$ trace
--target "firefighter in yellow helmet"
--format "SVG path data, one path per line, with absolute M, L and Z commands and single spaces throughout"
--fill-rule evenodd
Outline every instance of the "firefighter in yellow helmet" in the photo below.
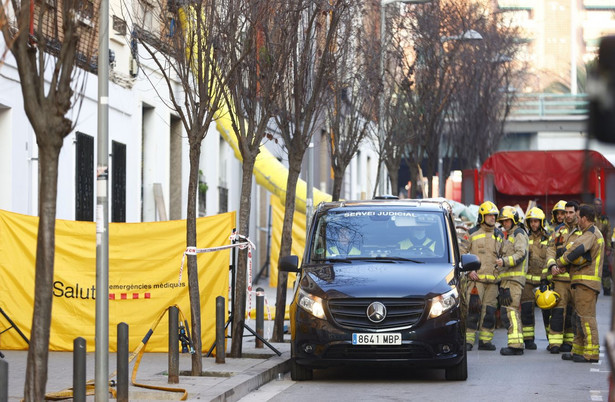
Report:
M 562 355 L 562 360 L 572 360 L 576 362 L 598 362 L 600 342 L 596 319 L 596 302 L 601 289 L 602 262 L 604 255 L 605 244 L 602 234 L 594 224 L 595 218 L 595 208 L 590 205 L 582 205 L 579 210 L 579 227 L 582 233 L 575 241 L 573 246 L 567 249 L 561 257 L 556 260 L 557 269 L 569 271 L 571 280 L 572 298 L 575 312 L 573 325 L 576 329 L 572 350 L 572 354 L 568 353 Z
M 526 274 L 526 282 L 521 297 L 521 319 L 523 327 L 523 334 L 525 349 L 535 350 L 537 347 L 535 341 L 535 304 L 534 289 L 540 285 L 542 271 L 545 266 L 549 236 L 545 228 L 545 214 L 540 208 L 534 207 L 528 211 L 525 221 L 529 232 L 529 240 L 528 271 Z M 548 326 L 548 321 L 546 321 L 544 326 Z
M 544 291 L 552 283 L 553 290 L 560 295 L 557 305 L 552 309 L 549 323 L 548 338 L 549 344 L 547 348 L 553 354 L 571 351 L 574 334 L 571 322 L 572 310 L 571 304 L 572 298 L 569 273 L 564 270 L 560 270 L 556 265 L 556 260 L 562 256 L 566 250 L 570 248 L 582 233 L 578 226 L 577 212 L 580 208 L 576 201 L 568 201 L 565 207 L 565 223 L 557 228 L 550 237 L 547 252 L 547 261 L 541 277 L 541 290 Z
M 555 231 L 558 227 L 564 223 L 565 217 L 565 209 L 566 201 L 560 199 L 553 207 L 551 214 L 550 226 L 547 230 L 551 233 Z
M 497 308 L 498 285 L 499 279 L 498 268 L 503 265 L 500 257 L 503 252 L 506 240 L 502 231 L 495 226 L 496 221 L 499 211 L 495 204 L 489 200 L 480 204 L 477 224 L 469 230 L 469 242 L 460 245 L 462 253 L 473 253 L 481 259 L 481 268 L 477 271 L 471 271 L 468 275 L 469 282 L 466 291 L 466 300 L 471 300 L 472 294 L 478 294 L 480 301 L 480 309 L 476 311 L 468 309 L 466 329 L 466 350 L 472 350 L 476 338 L 476 333 L 479 333 L 478 349 L 492 351 L 496 349 L 492 342 L 496 319 L 495 315 Z
M 500 350 L 500 355 L 522 355 L 525 346 L 520 311 L 521 294 L 525 285 L 527 268 L 528 246 L 528 234 L 519 219 L 519 214 L 513 206 L 504 206 L 499 215 L 498 220 L 507 233 L 507 238 L 513 248 L 512 252 L 504 252 L 502 258 L 503 262 L 502 271 L 499 275 L 501 279 L 499 290 L 499 295 L 501 319 L 508 331 L 508 346 Z

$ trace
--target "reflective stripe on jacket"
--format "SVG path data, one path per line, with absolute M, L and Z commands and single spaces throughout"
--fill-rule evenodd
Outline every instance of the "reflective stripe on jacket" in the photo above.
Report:
M 499 282 L 499 278 L 495 263 L 504 250 L 505 243 L 508 243 L 504 238 L 502 231 L 497 228 L 489 226 L 483 223 L 472 228 L 469 232 L 469 244 L 461 249 L 463 253 L 471 253 L 477 255 L 481 262 L 481 267 L 477 272 L 480 282 L 491 283 L 495 283 Z
M 511 228 L 511 235 L 508 236 L 509 243 L 512 247 L 506 247 L 502 257 L 504 264 L 503 269 L 504 271 L 500 273 L 500 278 L 503 280 L 513 280 L 523 285 L 525 284 L 528 260 L 528 236 L 524 228 L 518 225 L 516 225 Z
M 580 284 L 585 285 L 599 293 L 601 290 L 602 267 L 604 254 L 604 241 L 601 231 L 593 224 L 583 231 L 581 236 L 576 239 L 573 247 L 570 247 L 557 261 L 557 265 L 568 267 L 571 279 L 571 285 Z

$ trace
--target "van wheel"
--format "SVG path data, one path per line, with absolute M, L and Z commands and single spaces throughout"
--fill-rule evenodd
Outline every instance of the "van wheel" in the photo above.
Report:
M 460 363 L 455 366 L 445 369 L 445 376 L 446 380 L 451 381 L 463 381 L 467 380 L 468 373 L 467 370 L 467 353 L 464 352 L 464 356 Z
M 312 380 L 313 376 L 313 369 L 297 364 L 294 358 L 291 358 L 291 379 L 294 381 L 301 381 Z

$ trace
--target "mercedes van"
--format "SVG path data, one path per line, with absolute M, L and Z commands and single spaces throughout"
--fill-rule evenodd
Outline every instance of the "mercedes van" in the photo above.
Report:
M 341 365 L 395 365 L 444 369 L 447 380 L 467 380 L 467 358 L 465 348 L 465 317 L 460 286 L 460 274 L 465 271 L 478 270 L 481 264 L 475 255 L 460 255 L 451 208 L 446 201 L 414 200 L 372 200 L 322 203 L 315 212 L 300 267 L 297 255 L 280 258 L 279 270 L 298 273 L 293 300 L 290 307 L 291 347 L 291 376 L 293 380 L 311 380 L 313 369 Z

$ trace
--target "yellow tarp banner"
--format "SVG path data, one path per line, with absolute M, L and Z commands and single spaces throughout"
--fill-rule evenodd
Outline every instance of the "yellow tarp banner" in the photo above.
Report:
M 179 275 L 183 252 L 186 248 L 186 221 L 176 221 L 141 223 L 109 223 L 109 338 L 110 351 L 116 351 L 117 323 L 124 322 L 129 323 L 130 351 L 136 348 L 160 313 L 169 306 L 177 304 L 190 323 L 187 265 L 186 261 L 180 283 Z M 74 337 L 86 338 L 88 352 L 94 351 L 95 345 L 96 249 L 96 234 L 95 223 L 57 220 L 52 317 L 49 349 L 61 351 L 72 350 Z M 30 336 L 34 298 L 35 264 L 38 218 L 0 210 L 0 306 L 29 339 Z M 218 295 L 228 298 L 229 250 L 198 254 L 199 282 L 201 301 L 202 343 L 204 352 L 208 350 L 215 340 L 215 300 Z M 197 247 L 204 248 L 231 244 L 229 237 L 235 224 L 235 211 L 214 216 L 197 219 Z M 165 352 L 168 346 L 168 320 L 164 318 L 147 344 L 147 350 L 151 352 Z M 27 344 L 12 328 L 0 335 L 0 349 L 27 349 Z M 0 315 L 0 333 L 10 326 L 6 319 Z
M 277 196 L 271 196 L 272 224 L 271 249 L 270 254 L 270 287 L 277 287 L 278 279 L 278 265 L 285 208 L 283 202 Z M 298 256 L 301 264 L 305 244 L 306 224 L 306 215 L 296 210 L 293 217 L 292 234 L 292 243 L 291 254 Z M 297 274 L 291 273 L 288 277 L 288 287 L 292 287 Z

